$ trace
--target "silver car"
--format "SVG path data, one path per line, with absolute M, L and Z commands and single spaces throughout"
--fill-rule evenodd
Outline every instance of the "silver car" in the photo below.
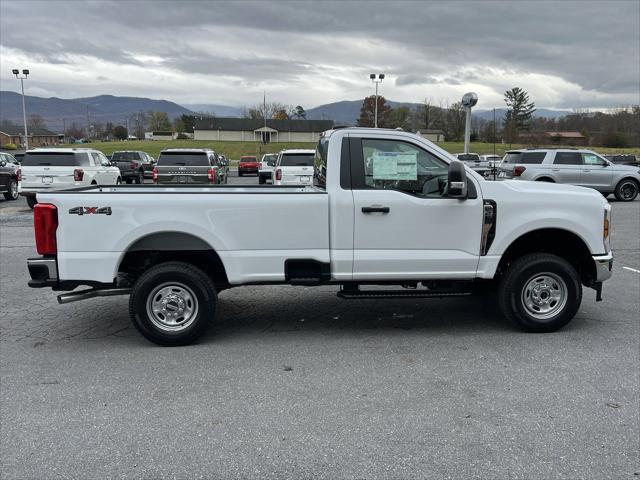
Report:
M 633 166 L 614 164 L 591 150 L 590 149 L 533 149 L 508 151 L 500 164 L 498 179 L 513 179 L 570 184 L 592 188 L 598 190 L 605 196 L 613 193 L 619 201 L 632 201 L 637 197 L 640 190 L 640 168 Z

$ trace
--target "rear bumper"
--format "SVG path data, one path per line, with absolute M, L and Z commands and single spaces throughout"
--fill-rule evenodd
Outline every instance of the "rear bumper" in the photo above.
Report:
M 608 254 L 602 255 L 597 255 L 592 257 L 594 261 L 596 273 L 596 283 L 600 283 L 609 279 L 612 275 L 613 257 L 613 253 L 609 252 Z
M 27 260 L 27 266 L 31 279 L 28 283 L 29 287 L 35 288 L 52 287 L 57 285 L 59 281 L 57 265 L 57 262 L 55 258 L 31 258 Z

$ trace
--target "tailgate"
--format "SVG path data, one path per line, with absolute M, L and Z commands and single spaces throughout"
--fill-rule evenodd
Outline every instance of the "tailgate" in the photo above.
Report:
M 55 189 L 75 187 L 74 172 L 75 168 L 81 168 L 79 167 L 49 166 L 28 166 L 22 168 L 22 175 L 21 188 L 24 190 L 29 188 L 48 189 Z

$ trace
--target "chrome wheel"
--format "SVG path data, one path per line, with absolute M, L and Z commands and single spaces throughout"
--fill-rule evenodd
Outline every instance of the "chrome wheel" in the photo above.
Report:
M 627 201 L 635 199 L 638 193 L 638 185 L 634 182 L 629 180 L 621 184 L 619 188 L 619 193 L 623 200 Z
M 562 278 L 553 273 L 546 272 L 544 273 L 536 274 L 527 281 L 522 291 L 522 303 L 527 313 L 538 320 L 548 320 L 554 317 L 563 310 L 567 302 L 568 292 L 566 284 Z
M 152 323 L 161 330 L 173 332 L 177 332 L 185 329 L 191 325 L 197 316 L 198 312 L 198 303 L 197 298 L 191 289 L 183 284 L 176 282 L 164 283 L 152 290 L 147 299 L 147 314 Z

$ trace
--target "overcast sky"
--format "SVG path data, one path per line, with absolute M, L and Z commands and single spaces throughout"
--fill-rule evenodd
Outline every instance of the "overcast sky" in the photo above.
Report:
M 598 1 L 396 2 L 321 2 L 273 1 L 245 2 L 110 1 L 98 2 L 62 1 L 37 2 L 0 0 L 0 87 L 4 90 L 20 90 L 11 68 L 30 68 L 31 74 L 25 85 L 27 94 L 68 98 L 106 94 L 140 96 L 166 99 L 181 103 L 213 103 L 238 106 L 258 103 L 266 89 L 268 99 L 308 108 L 333 101 L 359 99 L 374 92 L 368 73 L 385 72 L 380 94 L 397 101 L 419 101 L 428 97 L 436 103 L 456 102 L 466 90 L 479 93 L 479 108 L 503 107 L 503 91 L 517 85 L 527 90 L 539 108 L 601 108 L 640 103 L 640 1 Z

